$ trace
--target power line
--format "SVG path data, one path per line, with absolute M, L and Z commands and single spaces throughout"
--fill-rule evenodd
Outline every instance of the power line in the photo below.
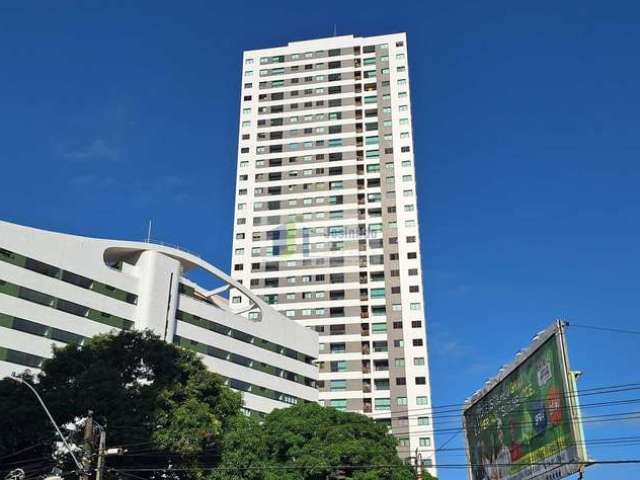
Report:
M 24 448 L 22 449 L 7 455 L 0 457 L 0 461 L 4 460 L 5 458 L 9 458 L 34 449 L 46 445 L 56 437 L 51 437 L 50 440 L 41 442 Z
M 617 393 L 640 390 L 640 384 L 635 383 L 631 384 L 617 385 L 609 387 L 600 387 L 589 389 L 585 389 L 572 393 L 568 393 L 564 395 L 559 395 L 559 398 L 574 398 L 613 393 Z M 431 416 L 436 417 L 445 413 L 456 413 L 456 417 L 461 414 L 460 409 L 453 409 L 438 411 L 436 409 L 444 407 L 426 406 L 425 407 L 399 410 L 391 410 L 383 412 L 373 413 L 366 416 L 375 418 L 376 416 L 383 417 L 393 417 L 394 413 L 401 414 L 398 416 L 406 416 L 406 412 L 419 411 L 425 412 L 425 414 L 430 413 Z M 545 399 L 547 397 L 514 397 L 512 400 L 517 404 L 523 404 L 530 403 Z M 466 404 L 463 403 L 459 404 L 452 404 L 449 406 L 458 406 L 462 407 Z
M 390 469 L 407 468 L 407 465 L 397 464 L 375 464 L 353 465 L 344 464 L 338 465 L 322 465 L 254 465 L 239 467 L 221 467 L 217 466 L 205 467 L 185 467 L 175 468 L 171 467 L 157 468 L 149 468 L 145 467 L 135 468 L 113 468 L 109 470 L 120 472 L 164 472 L 169 471 L 178 472 L 201 471 L 268 470 L 289 470 L 312 469 L 322 468 L 323 469 L 349 469 L 347 470 L 385 468 Z M 585 461 L 551 462 L 524 462 L 514 464 L 520 466 L 586 466 L 598 464 L 603 465 L 617 465 L 640 464 L 640 458 L 633 458 L 631 459 L 597 460 Z M 450 463 L 448 464 L 438 464 L 438 468 L 464 468 L 480 466 L 482 464 L 464 463 Z M 512 466 L 512 463 L 494 463 L 493 466 Z
M 561 411 L 584 410 L 594 408 L 598 408 L 614 406 L 627 405 L 640 403 L 640 398 L 635 398 L 620 400 L 615 400 L 582 404 L 578 407 L 570 405 L 559 407 L 555 410 Z M 454 423 L 464 417 L 460 412 L 459 414 L 443 415 L 431 415 L 430 418 L 435 420 L 441 424 Z M 471 419 L 484 416 L 480 414 L 476 414 L 474 415 L 465 415 L 464 418 Z M 406 415 L 404 418 L 419 416 L 423 416 L 421 414 Z M 516 409 L 509 411 L 512 413 L 521 411 L 523 410 Z
M 613 328 L 607 327 L 594 326 L 590 325 L 577 324 L 573 322 L 566 322 L 566 326 L 578 328 L 589 329 L 593 330 L 606 331 L 615 333 L 636 335 L 640 335 L 640 331 L 624 329 Z

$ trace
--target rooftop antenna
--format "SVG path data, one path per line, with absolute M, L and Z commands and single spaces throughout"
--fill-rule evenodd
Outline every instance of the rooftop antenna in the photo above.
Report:
M 333 35 L 334 37 L 337 36 L 337 25 L 334 23 Z
M 150 219 L 149 218 L 148 223 L 147 234 L 146 243 L 150 243 L 151 239 L 152 224 L 152 220 Z

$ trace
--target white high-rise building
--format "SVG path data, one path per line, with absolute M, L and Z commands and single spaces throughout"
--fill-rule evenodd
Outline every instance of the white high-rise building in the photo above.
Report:
M 232 275 L 288 317 L 320 334 L 320 400 L 327 406 L 364 413 L 390 425 L 399 442 L 399 455 L 410 458 L 417 450 L 431 473 L 435 473 L 434 445 L 420 250 L 406 34 L 365 37 L 342 36 L 290 43 L 283 47 L 245 51 L 243 58 Z M 247 300 L 240 292 L 231 292 L 232 307 L 245 309 Z
M 44 360 L 52 355 L 52 345 L 61 346 L 70 343 L 82 343 L 90 336 L 123 329 L 151 330 L 167 342 L 199 352 L 206 366 L 223 377 L 230 387 L 243 393 L 244 406 L 248 413 L 257 412 L 264 413 L 302 401 L 317 401 L 318 395 L 315 385 L 318 374 L 314 363 L 318 354 L 318 335 L 282 316 L 255 295 L 198 256 L 175 248 L 149 243 L 90 238 L 45 231 L 0 221 L 0 378 L 28 368 L 37 372 Z M 241 290 L 251 301 L 246 305 L 249 318 L 230 311 L 227 300 L 219 295 L 230 286 Z M 201 270 L 205 288 L 189 279 L 189 272 Z

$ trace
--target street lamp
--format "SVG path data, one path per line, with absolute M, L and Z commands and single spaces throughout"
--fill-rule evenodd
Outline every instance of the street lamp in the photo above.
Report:
M 83 471 L 84 469 L 80 464 L 74 454 L 70 446 L 67 442 L 61 431 L 52 416 L 41 397 L 32 385 L 28 382 L 22 378 L 15 376 L 11 376 L 6 378 L 8 378 L 13 380 L 24 385 L 31 390 L 38 400 L 43 408 L 52 424 L 56 430 L 61 440 L 73 459 L 73 460 L 79 471 Z

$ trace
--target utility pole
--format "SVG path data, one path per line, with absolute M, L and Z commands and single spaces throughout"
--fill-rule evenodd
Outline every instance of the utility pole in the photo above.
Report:
M 80 476 L 82 480 L 90 480 L 90 469 L 91 469 L 95 438 L 93 415 L 93 411 L 89 411 L 84 425 L 83 442 L 83 456 L 82 458 L 83 470 Z
M 103 480 L 103 476 L 105 463 L 106 449 L 106 430 L 103 426 L 100 430 L 100 434 L 98 451 L 98 455 L 96 473 L 96 480 Z
M 417 480 L 422 480 L 424 476 L 424 473 L 422 461 L 422 456 L 420 452 L 419 453 L 418 448 L 416 448 L 415 453 L 415 463 L 414 463 L 416 475 Z

